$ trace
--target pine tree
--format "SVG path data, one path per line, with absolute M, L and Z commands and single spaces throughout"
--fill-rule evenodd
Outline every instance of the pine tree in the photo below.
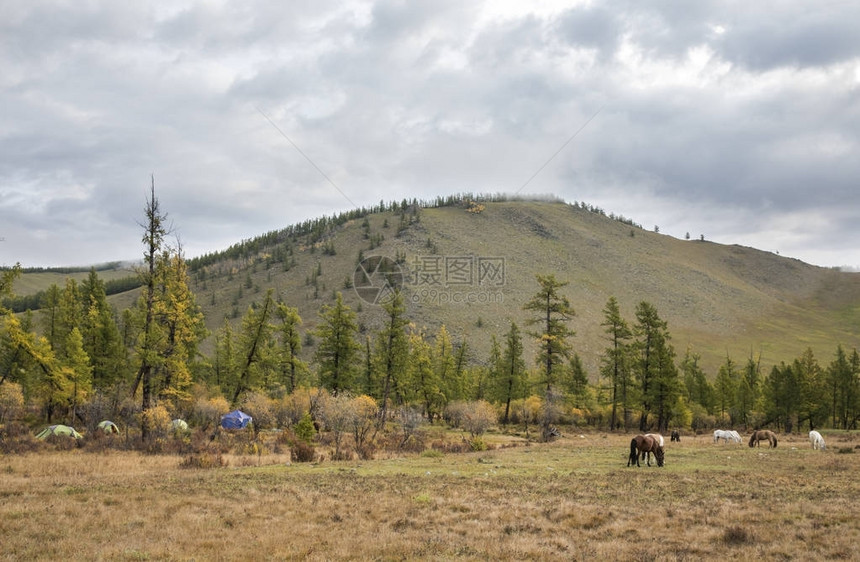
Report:
M 70 409 L 70 417 L 73 422 L 76 417 L 78 406 L 85 403 L 92 389 L 92 379 L 93 369 L 83 345 L 83 337 L 76 326 L 68 335 L 65 345 L 65 355 L 63 369 L 67 383 L 68 401 Z
M 404 400 L 408 402 L 413 396 L 422 404 L 424 416 L 432 423 L 441 413 L 445 399 L 438 373 L 434 368 L 431 347 L 426 341 L 422 331 L 415 329 L 409 335 L 409 353 L 408 370 L 409 390 Z
M 555 403 L 561 396 L 556 387 L 563 373 L 565 363 L 571 358 L 571 347 L 567 339 L 575 334 L 565 325 L 575 313 L 567 298 L 560 294 L 558 290 L 568 284 L 557 281 L 552 274 L 544 276 L 540 275 L 535 276 L 541 288 L 538 293 L 524 305 L 523 309 L 532 312 L 536 315 L 528 321 L 529 325 L 538 325 L 540 330 L 530 334 L 538 339 L 540 348 L 536 358 L 537 363 L 542 367 L 543 383 L 545 388 L 544 403 L 544 414 L 542 422 L 542 435 L 545 441 L 550 438 L 551 425 L 554 421 L 554 414 L 559 410 L 559 405 Z
M 223 326 L 217 332 L 215 338 L 215 346 L 213 371 L 211 383 L 213 383 L 221 389 L 236 388 L 238 384 L 236 352 L 236 337 L 234 333 L 233 328 L 229 320 L 225 318 Z
M 349 306 L 344 303 L 342 294 L 337 292 L 334 306 L 324 305 L 319 313 L 321 322 L 316 331 L 316 335 L 321 339 L 315 354 L 315 359 L 319 369 L 318 373 L 321 386 L 327 388 L 336 394 L 342 391 L 351 391 L 355 382 L 356 364 L 360 348 L 355 339 L 358 331 L 356 316 Z
M 91 269 L 88 279 L 82 284 L 81 291 L 84 313 L 81 329 L 84 349 L 89 357 L 93 369 L 92 374 L 93 386 L 97 388 L 106 388 L 115 382 L 124 378 L 127 363 L 124 349 L 112 309 L 107 301 L 104 284 L 98 276 L 95 269 Z
M 782 362 L 778 365 L 773 366 L 771 372 L 765 380 L 763 397 L 765 406 L 765 411 L 767 418 L 776 422 L 777 427 L 781 426 L 786 433 L 790 433 L 793 429 L 798 412 L 801 399 L 799 379 L 793 366 Z
M 270 321 L 274 313 L 273 289 L 269 289 L 262 304 L 258 306 L 251 306 L 243 318 L 239 336 L 237 358 L 239 362 L 237 366 L 237 382 L 232 398 L 232 406 L 238 406 L 241 396 L 247 391 L 255 389 L 263 383 L 264 370 L 270 359 L 268 352 L 272 347 L 271 342 L 274 327 Z
M 625 432 L 628 428 L 630 413 L 630 395 L 632 388 L 630 366 L 630 347 L 628 342 L 632 337 L 632 333 L 626 322 L 621 315 L 619 306 L 615 297 L 610 297 L 604 309 L 604 321 L 601 325 L 605 327 L 605 331 L 609 340 L 609 347 L 605 349 L 601 359 L 600 374 L 609 381 L 611 410 L 610 419 L 610 429 L 615 430 L 619 426 L 617 411 L 619 404 L 622 406 Z
M 798 426 L 806 420 L 809 431 L 822 424 L 826 418 L 827 402 L 823 372 L 817 361 L 811 348 L 807 348 L 803 355 L 794 361 L 793 367 L 797 375 L 801 398 L 798 411 Z
M 736 366 L 733 360 L 727 355 L 726 360 L 720 367 L 714 384 L 716 397 L 716 411 L 722 419 L 727 415 L 731 416 L 734 411 L 735 397 L 739 376 Z
M 154 188 L 154 178 L 145 208 L 144 243 L 144 267 L 138 272 L 144 285 L 132 320 L 136 328 L 135 357 L 139 366 L 133 388 L 134 395 L 139 385 L 142 389 L 142 409 L 146 411 L 154 407 L 159 399 L 175 403 L 189 398 L 188 389 L 191 383 L 190 363 L 197 357 L 197 346 L 206 334 L 202 314 L 188 285 L 188 271 L 181 249 L 172 252 L 164 243 L 166 215 L 162 213 Z M 142 436 L 145 442 L 150 438 L 151 428 L 142 423 Z
M 509 423 L 511 402 L 515 400 L 525 398 L 527 391 L 527 374 L 525 362 L 523 356 L 524 349 L 519 328 L 515 322 L 511 322 L 509 330 L 505 336 L 503 348 L 494 352 L 491 356 L 491 366 L 493 379 L 491 385 L 493 399 L 506 405 L 501 423 Z M 498 345 L 494 338 L 494 350 Z
M 699 365 L 700 355 L 694 352 L 688 346 L 681 364 L 684 386 L 687 392 L 687 400 L 691 403 L 696 403 L 703 407 L 708 413 L 713 413 L 714 403 L 714 389 L 712 384 L 708 380 L 704 372 Z
M 157 333 L 156 315 L 157 261 L 163 249 L 164 239 L 167 232 L 165 224 L 167 217 L 161 210 L 155 194 L 153 176 L 151 186 L 150 195 L 146 202 L 144 232 L 142 241 L 144 245 L 144 266 L 139 273 L 144 286 L 138 303 L 139 325 L 140 327 L 135 351 L 139 366 L 133 392 L 135 392 L 139 384 L 142 389 L 142 408 L 145 412 L 155 406 L 155 397 L 154 378 L 156 370 L 163 362 L 156 347 L 160 341 L 161 334 Z M 151 434 L 148 424 L 142 423 L 142 438 L 146 442 Z
M 575 313 L 567 298 L 559 294 L 559 290 L 568 284 L 557 281 L 552 274 L 544 276 L 540 275 L 535 276 L 541 288 L 538 293 L 524 305 L 523 309 L 535 313 L 535 317 L 528 320 L 528 325 L 537 325 L 540 329 L 535 332 L 530 332 L 539 342 L 539 352 L 536 359 L 543 371 L 543 382 L 548 392 L 557 382 L 561 375 L 560 368 L 571 357 L 571 349 L 568 338 L 576 334 L 565 325 Z
M 283 382 L 289 393 L 293 392 L 303 381 L 307 373 L 307 366 L 300 358 L 301 348 L 301 335 L 299 329 L 303 322 L 296 308 L 290 307 L 283 303 L 277 303 L 275 314 L 280 321 L 278 329 L 280 336 L 280 346 L 279 365 L 283 378 Z
M 442 325 L 436 335 L 432 355 L 432 361 L 435 377 L 439 382 L 440 388 L 444 397 L 445 405 L 455 400 L 462 400 L 464 396 L 464 382 L 462 377 L 456 377 L 455 360 L 451 339 L 446 327 Z
M 392 395 L 398 392 L 402 376 L 406 368 L 409 350 L 408 341 L 405 329 L 409 322 L 405 315 L 406 309 L 402 293 L 395 290 L 391 299 L 382 304 L 385 314 L 383 327 L 377 335 L 375 339 L 374 364 L 377 375 L 374 386 L 378 387 L 373 394 L 379 399 L 380 409 L 379 428 L 384 424 L 387 417 Z
M 735 409 L 738 421 L 748 428 L 753 424 L 753 413 L 758 404 L 761 388 L 759 363 L 752 354 L 748 359 L 740 378 L 735 394 Z
M 656 414 L 658 430 L 665 432 L 680 393 L 680 377 L 674 362 L 675 354 L 672 346 L 668 344 L 669 336 L 667 323 L 660 318 L 655 307 L 648 302 L 642 301 L 636 308 L 637 323 L 634 327 L 633 331 L 637 338 L 634 347 L 636 354 L 635 370 L 638 377 L 642 411 L 639 426 L 641 432 L 649 429 L 649 415 Z

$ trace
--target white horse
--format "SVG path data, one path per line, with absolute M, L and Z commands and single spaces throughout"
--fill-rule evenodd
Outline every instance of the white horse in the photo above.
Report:
M 730 439 L 734 439 L 730 431 L 718 429 L 713 432 L 714 443 L 717 443 L 721 438 L 727 443 Z
M 809 438 L 813 449 L 825 450 L 826 447 L 825 442 L 822 436 L 818 431 L 813 430 L 809 432 Z
M 742 439 L 738 432 L 734 430 L 730 430 L 729 433 L 731 434 L 731 438 L 734 442 L 739 444 L 742 443 Z

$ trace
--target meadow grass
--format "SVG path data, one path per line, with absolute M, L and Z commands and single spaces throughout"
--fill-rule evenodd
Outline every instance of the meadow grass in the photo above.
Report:
M 681 443 L 667 443 L 666 467 L 625 467 L 631 435 L 571 434 L 549 444 L 518 444 L 480 452 L 456 454 L 412 454 L 376 460 L 290 464 L 285 456 L 229 457 L 224 469 L 180 469 L 182 457 L 111 451 L 97 454 L 78 450 L 0 457 L 0 534 L 3 538 L 2 559 L 170 560 L 299 559 L 389 560 L 394 559 L 596 560 L 787 559 L 817 560 L 857 558 L 856 545 L 860 543 L 860 483 L 854 434 L 828 435 L 828 451 L 813 451 L 804 437 L 783 437 L 777 450 L 711 442 L 710 436 L 683 438 Z

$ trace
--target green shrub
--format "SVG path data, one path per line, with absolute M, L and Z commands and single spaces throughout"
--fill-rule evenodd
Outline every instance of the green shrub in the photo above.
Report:
M 309 445 L 314 439 L 316 435 L 316 429 L 310 415 L 307 411 L 293 428 L 296 436 L 299 440 Z

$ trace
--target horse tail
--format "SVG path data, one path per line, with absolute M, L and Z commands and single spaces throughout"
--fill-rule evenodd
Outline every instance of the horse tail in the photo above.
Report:
M 630 453 L 628 458 L 628 462 L 627 466 L 629 466 L 633 463 L 639 464 L 638 457 L 637 440 L 633 438 L 630 445 Z
M 775 449 L 777 446 L 778 442 L 777 438 L 775 434 L 772 434 L 773 446 Z

